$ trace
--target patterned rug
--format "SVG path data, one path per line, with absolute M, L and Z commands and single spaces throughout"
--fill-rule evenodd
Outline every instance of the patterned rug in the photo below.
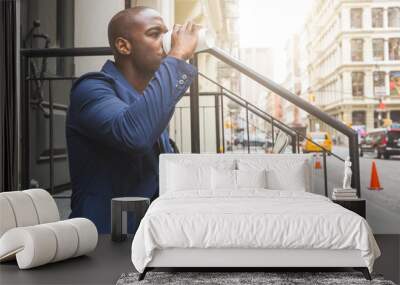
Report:
M 313 284 L 344 285 L 372 284 L 381 285 L 396 285 L 392 281 L 384 280 L 381 275 L 372 275 L 373 281 L 366 280 L 360 272 L 148 272 L 144 280 L 138 281 L 139 273 L 134 273 L 122 274 L 116 284 L 119 285 L 132 285 L 141 284 L 139 285 L 154 284 L 161 285 L 166 284 L 177 285 L 196 284 L 231 285 L 235 284 L 239 285 L 254 284 L 281 285 Z

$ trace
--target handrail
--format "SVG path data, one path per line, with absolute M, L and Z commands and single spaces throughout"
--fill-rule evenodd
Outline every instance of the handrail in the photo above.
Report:
M 72 56 L 70 57 L 83 56 L 91 56 L 112 55 L 112 50 L 108 47 L 84 47 L 80 48 L 58 48 L 36 49 L 21 49 L 21 55 L 29 57 L 65 57 Z M 265 116 L 270 118 L 269 123 L 272 119 L 276 123 L 277 127 L 286 132 L 286 133 L 291 132 L 313 143 L 330 154 L 336 157 L 342 161 L 344 161 L 343 159 L 323 147 L 290 127 L 281 121 L 273 117 L 256 106 L 243 99 L 243 98 L 233 92 L 207 76 L 199 72 L 199 76 L 200 75 L 214 84 L 222 88 L 227 92 L 246 103 L 256 110 L 260 112 Z M 39 79 L 54 80 L 59 80 L 60 78 L 56 76 L 51 77 L 44 77 Z M 65 78 L 62 79 L 76 79 L 76 77 L 71 77 Z M 30 80 L 33 78 L 28 78 L 26 79 Z M 285 130 L 280 126 L 284 126 Z M 252 110 L 255 114 L 254 110 Z
M 245 65 L 235 58 L 231 56 L 224 51 L 218 48 L 213 48 L 206 51 L 210 54 L 216 57 L 225 63 L 234 68 L 268 89 L 290 102 L 314 116 L 348 136 L 353 136 L 351 135 L 357 134 L 354 130 L 350 128 L 340 121 L 328 115 L 322 111 L 318 108 L 306 101 L 262 75 Z
M 349 140 L 349 152 L 352 163 L 353 176 L 352 177 L 352 186 L 357 189 L 357 193 L 360 198 L 360 180 L 358 148 L 358 136 L 356 132 L 338 120 L 326 114 L 316 107 L 260 74 L 245 65 L 219 48 L 212 48 L 201 53 L 209 53 L 255 81 L 280 96 L 324 122 L 347 136 Z M 21 49 L 20 53 L 22 57 L 21 62 L 25 63 L 24 58 L 37 57 L 63 57 L 94 56 L 103 56 L 112 55 L 112 50 L 108 47 L 93 47 L 81 48 L 58 48 L 36 49 Z M 191 104 L 192 110 L 199 104 Z M 199 148 L 196 142 L 193 142 L 196 148 Z M 197 60 L 192 61 L 196 66 Z M 195 100 L 196 100 L 195 96 L 190 96 Z M 197 55 L 194 56 L 196 60 Z
M 252 112 L 257 115 L 261 117 L 260 115 L 255 112 L 260 112 L 263 116 L 267 116 L 268 118 L 269 119 L 263 118 L 263 119 L 271 123 L 274 122 L 277 127 L 283 131 L 287 133 L 292 132 L 291 136 L 292 135 L 296 135 L 298 133 L 289 126 L 283 122 L 275 118 L 269 114 L 259 108 L 255 105 L 251 103 L 232 91 L 200 72 L 198 72 L 200 76 L 221 88 L 221 89 L 235 97 L 233 98 L 227 94 L 223 94 L 236 103 L 246 108 L 246 104 L 252 108 L 253 108 Z M 238 102 L 237 100 L 241 100 L 243 103 Z
M 230 95 L 223 93 L 222 94 L 241 106 L 245 108 L 248 107 L 256 109 L 251 111 L 255 114 L 261 118 L 269 122 L 274 121 L 275 125 L 280 129 L 286 133 L 292 132 L 291 136 L 292 135 L 298 136 L 305 140 L 309 141 L 327 153 L 338 159 L 343 162 L 345 161 L 343 158 L 330 151 L 323 146 L 314 141 L 306 136 L 305 136 L 296 130 L 292 128 L 283 122 L 277 119 L 272 116 L 246 100 L 217 82 L 200 72 L 199 71 L 199 75 L 209 81 L 231 94 Z M 240 99 L 243 103 L 238 102 L 237 99 Z M 202 92 L 199 94 L 204 94 L 209 92 Z M 282 125 L 283 127 L 288 129 L 281 129 Z M 211 91 L 209 95 L 213 95 Z M 264 117 L 266 115 L 268 119 Z
M 290 128 L 289 126 L 270 115 L 271 114 L 266 113 L 260 109 L 256 106 L 246 100 L 234 92 L 228 89 L 222 85 L 204 74 L 200 72 L 198 72 L 199 75 L 207 80 L 221 88 L 229 93 L 238 99 L 244 102 L 249 104 L 256 109 L 257 109 L 262 112 L 271 119 L 272 119 L 279 122 L 289 128 Z
M 252 111 L 252 113 L 263 119 L 271 124 L 273 120 L 275 125 L 275 126 L 287 134 L 292 136 L 296 134 L 290 132 L 294 132 L 294 130 L 293 130 L 282 123 L 282 125 L 281 126 L 280 121 L 277 120 L 272 117 L 272 120 L 268 113 L 262 114 L 258 113 L 253 110 L 249 109 L 253 107 L 249 106 L 252 103 L 248 103 L 245 101 L 246 103 L 243 103 L 239 101 L 234 97 L 231 95 L 224 93 L 221 94 L 238 104 L 244 108 L 246 108 Z M 278 123 L 274 122 L 277 121 Z
M 315 106 L 306 101 L 257 72 L 245 65 L 241 62 L 224 51 L 218 48 L 212 48 L 201 52 L 212 55 L 223 62 L 232 67 L 256 82 L 270 90 L 279 96 L 282 97 L 296 106 L 312 115 L 347 136 L 349 140 L 349 153 L 352 163 L 351 167 L 353 171 L 352 180 L 352 186 L 357 189 L 358 196 L 361 197 L 360 175 L 360 171 L 358 151 L 358 136 L 355 131 L 340 121 L 330 116 Z
M 314 116 L 348 136 L 357 135 L 357 133 L 352 129 L 348 127 L 340 121 L 328 115 L 313 105 L 304 100 L 272 81 L 251 69 L 219 48 L 213 48 L 205 51 L 216 57 L 227 64 L 233 67 L 239 71 L 280 96 Z M 81 56 L 112 55 L 112 50 L 108 47 L 82 47 L 80 48 L 59 48 L 37 49 L 21 49 L 21 55 L 29 57 L 54 57 Z
M 89 56 L 105 56 L 113 54 L 111 48 L 107 47 L 82 47 L 78 48 L 58 48 L 36 49 L 20 49 L 21 56 L 34 57 L 66 57 Z

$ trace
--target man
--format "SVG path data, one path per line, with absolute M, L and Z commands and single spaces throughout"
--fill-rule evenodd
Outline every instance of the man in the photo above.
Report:
M 162 37 L 167 29 L 159 13 L 147 7 L 136 7 L 121 11 L 112 18 L 108 27 L 108 36 L 110 45 L 113 51 L 115 62 L 107 61 L 100 72 L 87 73 L 77 80 L 72 88 L 66 126 L 66 131 L 72 187 L 71 217 L 87 217 L 95 223 L 100 233 L 110 233 L 110 201 L 112 197 L 127 196 L 139 196 L 153 198 L 158 197 L 158 155 L 162 152 L 173 152 L 166 128 L 173 114 L 175 105 L 190 85 L 197 72 L 194 67 L 184 61 L 193 55 L 197 42 L 197 26 L 189 22 L 182 26 L 175 25 L 172 36 L 172 49 L 166 57 L 162 48 Z

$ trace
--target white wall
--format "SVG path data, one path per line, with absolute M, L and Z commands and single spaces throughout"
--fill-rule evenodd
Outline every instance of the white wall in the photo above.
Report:
M 108 23 L 112 16 L 124 8 L 125 4 L 124 0 L 75 0 L 75 29 L 74 33 L 75 43 L 75 47 L 104 47 L 109 46 L 107 32 Z M 80 75 L 87 72 L 100 70 L 102 66 L 107 59 L 113 57 L 93 56 L 91 57 L 85 57 L 75 58 L 75 74 L 79 76 Z

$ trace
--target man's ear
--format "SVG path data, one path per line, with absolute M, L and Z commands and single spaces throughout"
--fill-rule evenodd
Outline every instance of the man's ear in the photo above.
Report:
M 132 52 L 132 47 L 131 43 L 127 40 L 121 37 L 119 37 L 115 40 L 114 44 L 116 51 L 122 55 L 130 55 Z

